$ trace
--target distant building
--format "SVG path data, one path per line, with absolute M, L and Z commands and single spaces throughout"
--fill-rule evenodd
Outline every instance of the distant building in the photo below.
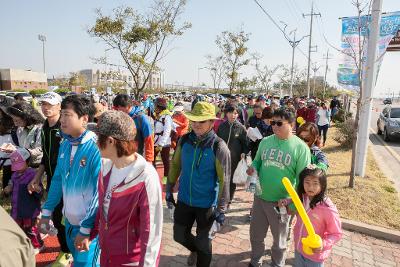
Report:
M 48 89 L 47 77 L 45 73 L 40 72 L 36 72 L 28 70 L 12 69 L 0 69 L 0 90 L 23 90 L 44 89 Z
M 130 73 L 126 72 L 115 72 L 119 74 L 110 75 L 100 70 L 88 69 L 77 71 L 80 75 L 84 76 L 88 85 L 93 87 L 100 86 L 105 86 L 113 84 L 111 83 L 119 82 L 126 85 L 123 87 L 128 87 L 128 84 L 133 87 L 135 86 L 134 82 L 133 77 Z M 160 88 L 161 84 L 160 73 L 155 72 L 150 76 L 145 88 Z M 142 78 L 140 78 L 139 81 L 140 84 L 144 84 Z

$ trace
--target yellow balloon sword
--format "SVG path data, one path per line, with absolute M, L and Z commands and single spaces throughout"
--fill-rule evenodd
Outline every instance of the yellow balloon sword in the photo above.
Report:
M 320 236 L 316 234 L 312 224 L 304 207 L 301 202 L 299 197 L 297 193 L 293 187 L 290 181 L 286 176 L 282 180 L 283 185 L 289 194 L 306 228 L 308 235 L 306 238 L 302 238 L 303 249 L 304 253 L 308 255 L 312 255 L 313 251 L 312 249 L 316 248 L 320 248 L 322 245 L 322 241 Z

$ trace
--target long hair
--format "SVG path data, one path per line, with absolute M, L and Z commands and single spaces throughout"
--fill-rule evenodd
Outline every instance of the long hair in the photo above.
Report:
M 44 123 L 44 119 L 42 115 L 34 108 L 30 104 L 23 102 L 19 102 L 7 108 L 7 112 L 11 115 L 21 118 L 26 124 L 26 126 L 30 126 Z
M 302 197 L 305 193 L 304 186 L 304 181 L 306 177 L 311 176 L 317 177 L 319 181 L 321 188 L 321 192 L 315 196 L 313 198 L 310 203 L 310 208 L 312 209 L 319 203 L 324 203 L 325 198 L 326 196 L 327 182 L 327 178 L 325 172 L 321 169 L 317 168 L 313 168 L 307 167 L 300 173 L 299 178 L 299 183 L 297 191 L 299 197 L 300 197 L 301 201 L 303 201 Z
M 14 123 L 11 117 L 1 108 L 0 109 L 0 117 L 1 121 L 0 126 L 0 135 L 2 135 L 9 134 L 14 126 Z

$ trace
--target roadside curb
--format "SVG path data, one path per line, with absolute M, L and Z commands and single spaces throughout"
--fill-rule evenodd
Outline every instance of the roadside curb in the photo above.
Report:
M 393 242 L 400 243 L 400 231 L 398 231 L 378 226 L 366 224 L 366 223 L 359 222 L 341 218 L 342 224 L 342 228 L 346 230 L 353 231 L 370 236 L 381 239 L 384 239 Z

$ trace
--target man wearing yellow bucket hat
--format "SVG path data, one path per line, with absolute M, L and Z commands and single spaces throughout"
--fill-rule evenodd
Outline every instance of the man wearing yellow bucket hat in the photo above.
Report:
M 194 106 L 192 111 L 184 114 L 190 120 L 192 131 L 182 136 L 176 148 L 171 164 L 166 187 L 166 200 L 169 208 L 175 206 L 174 219 L 174 240 L 191 251 L 187 262 L 189 266 L 209 266 L 212 258 L 212 247 L 209 232 L 214 221 L 220 224 L 224 223 L 226 205 L 229 200 L 230 158 L 230 153 L 227 146 L 223 140 L 217 136 L 213 130 L 215 115 L 215 106 L 206 102 L 197 102 Z M 175 203 L 172 190 L 179 176 L 179 183 L 178 201 Z M 195 236 L 190 232 L 195 220 L 197 225 Z

